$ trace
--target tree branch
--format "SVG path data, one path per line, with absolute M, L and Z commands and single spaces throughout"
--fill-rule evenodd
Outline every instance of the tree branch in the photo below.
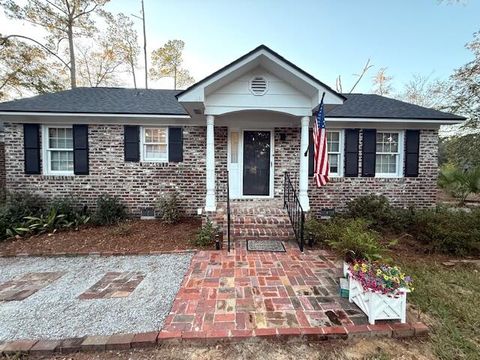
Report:
M 38 41 L 32 38 L 25 36 L 16 34 L 12 34 L 12 35 L 5 36 L 0 38 L 0 45 L 4 45 L 9 38 L 20 38 L 28 40 L 34 42 L 47 52 L 58 59 L 62 64 L 68 68 L 70 68 L 70 65 L 66 62 L 59 56 L 49 49 L 44 45 Z
M 100 4 L 96 4 L 91 8 L 93 9 L 87 10 L 86 9 L 86 8 L 81 11 L 80 13 L 73 17 L 73 21 L 74 20 L 82 16 L 90 13 L 94 11 L 95 11 L 95 10 L 99 5 Z
M 49 0 L 46 0 L 47 3 L 58 10 L 59 11 L 68 16 L 68 13 L 63 9 L 58 6 Z
M 363 77 L 370 68 L 374 66 L 372 65 L 370 65 L 370 59 L 368 59 L 362 71 L 358 76 L 357 74 L 358 78 L 357 80 L 349 92 L 349 94 L 351 94 Z

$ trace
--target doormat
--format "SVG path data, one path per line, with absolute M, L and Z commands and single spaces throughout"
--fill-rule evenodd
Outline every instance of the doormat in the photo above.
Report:
M 247 240 L 247 250 L 250 251 L 256 251 L 277 252 L 286 252 L 285 248 L 282 241 L 276 240 Z

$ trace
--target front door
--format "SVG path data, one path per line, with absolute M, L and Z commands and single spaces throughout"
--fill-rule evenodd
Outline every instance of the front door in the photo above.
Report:
M 243 144 L 243 196 L 270 196 L 270 175 L 271 141 L 271 131 L 244 131 L 243 135 L 244 139 Z

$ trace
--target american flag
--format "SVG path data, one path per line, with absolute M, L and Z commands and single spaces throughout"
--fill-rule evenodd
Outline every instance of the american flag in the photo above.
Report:
M 317 114 L 315 121 L 313 132 L 314 148 L 314 178 L 318 187 L 324 186 L 329 180 L 329 169 L 327 147 L 327 139 L 325 125 L 325 119 L 323 97 Z

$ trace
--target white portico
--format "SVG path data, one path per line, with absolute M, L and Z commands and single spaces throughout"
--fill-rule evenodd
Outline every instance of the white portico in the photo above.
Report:
M 227 170 L 229 170 L 230 190 L 230 197 L 239 199 L 274 198 L 278 192 L 279 182 L 275 175 L 282 169 L 289 172 L 289 164 L 298 171 L 298 191 L 299 199 L 304 210 L 309 211 L 308 184 L 308 157 L 304 154 L 308 146 L 312 115 L 319 103 L 323 93 L 325 93 L 324 103 L 328 106 L 343 104 L 344 98 L 316 79 L 265 46 L 261 46 L 189 88 L 178 95 L 178 100 L 190 114 L 193 120 L 206 123 L 206 188 L 205 211 L 215 211 L 217 206 L 215 150 L 215 127 L 228 128 Z M 296 160 L 276 165 L 276 150 L 282 141 L 296 141 Z M 300 134 L 298 138 L 293 135 L 287 135 L 289 128 L 300 128 Z M 277 129 L 287 129 L 282 132 Z

